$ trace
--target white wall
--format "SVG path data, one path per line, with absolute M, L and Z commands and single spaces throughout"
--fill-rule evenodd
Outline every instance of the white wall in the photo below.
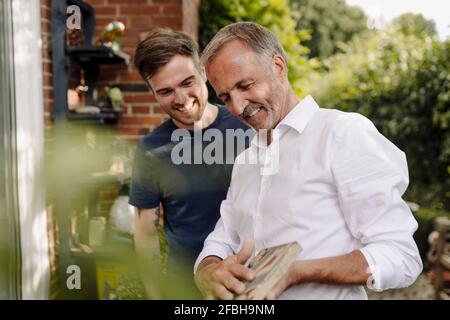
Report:
M 49 265 L 47 223 L 45 208 L 45 194 L 43 178 L 44 130 L 43 93 L 40 18 L 40 0 L 13 0 L 13 17 L 16 101 L 17 139 L 20 227 L 22 266 L 22 299 L 48 299 L 49 293 Z

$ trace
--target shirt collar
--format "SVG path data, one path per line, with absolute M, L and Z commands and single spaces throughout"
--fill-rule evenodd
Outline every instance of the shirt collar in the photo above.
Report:
M 275 130 L 279 129 L 283 127 L 290 127 L 296 130 L 299 134 L 303 132 L 304 129 L 309 122 L 313 116 L 315 112 L 319 107 L 311 95 L 308 95 L 293 107 L 292 109 L 282 120 L 275 128 Z M 251 144 L 257 147 L 262 148 L 267 148 L 266 137 L 266 132 L 257 132 L 251 142 Z
M 280 127 L 287 126 L 292 128 L 298 131 L 298 133 L 302 133 L 304 129 L 307 125 L 319 107 L 311 95 L 308 95 L 303 99 L 296 105 L 292 109 L 281 121 L 276 127 L 275 129 L 279 129 Z

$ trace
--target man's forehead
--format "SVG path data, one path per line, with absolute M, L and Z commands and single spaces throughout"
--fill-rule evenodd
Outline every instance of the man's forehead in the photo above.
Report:
M 158 69 L 153 76 L 147 78 L 147 81 L 154 84 L 164 82 L 162 83 L 169 82 L 174 83 L 182 81 L 186 78 L 192 76 L 198 76 L 198 71 L 192 58 L 184 56 L 178 55 L 172 58 L 168 63 Z
M 249 77 L 256 66 L 254 63 L 255 59 L 255 53 L 240 41 L 234 40 L 231 42 L 226 44 L 215 56 L 207 65 L 206 70 L 207 77 L 213 85 L 227 88 L 220 88 L 224 90 L 230 89 L 235 86 L 238 82 L 242 81 Z
M 210 65 L 216 62 L 223 63 L 233 62 L 237 62 L 247 57 L 255 55 L 255 52 L 239 39 L 235 39 L 230 41 L 223 45 L 223 47 L 218 50 L 214 58 L 212 58 L 208 65 Z

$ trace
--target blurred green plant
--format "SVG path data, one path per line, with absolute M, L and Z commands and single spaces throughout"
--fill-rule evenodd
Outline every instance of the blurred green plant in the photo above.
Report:
M 380 131 L 407 154 L 411 184 L 407 191 L 406 198 L 430 208 L 450 210 L 450 134 L 449 130 L 450 118 L 449 100 L 450 96 L 450 40 L 440 42 L 425 22 L 421 23 L 422 27 L 415 28 L 408 26 L 411 16 L 407 15 L 399 18 L 383 30 L 369 32 L 362 36 L 355 37 L 344 49 L 344 53 L 336 55 L 324 61 L 327 72 L 311 74 L 308 91 L 312 93 L 321 106 L 349 111 L 359 112 L 371 119 Z
M 393 20 L 392 27 L 406 35 L 414 35 L 419 37 L 430 36 L 437 36 L 436 28 L 435 24 L 433 20 L 427 20 L 422 14 L 406 13 L 401 15 Z
M 119 278 L 118 283 L 116 287 L 111 289 L 108 296 L 109 300 L 145 300 L 145 290 L 139 277 L 137 274 L 125 274 Z
M 272 31 L 279 39 L 285 50 L 288 61 L 289 73 L 289 79 L 296 93 L 301 96 L 305 94 L 303 90 L 303 80 L 310 71 L 316 68 L 320 65 L 318 61 L 314 59 L 307 60 L 306 56 L 309 50 L 300 43 L 310 38 L 307 31 L 297 31 L 295 28 L 296 24 L 291 14 L 290 8 L 286 0 L 264 0 L 260 1 L 246 0 L 204 0 L 201 2 L 200 15 L 202 18 L 200 22 L 199 35 L 199 43 L 202 50 L 216 33 L 223 27 L 229 24 L 240 21 L 253 21 L 266 27 Z
M 309 57 L 315 57 L 326 58 L 340 51 L 340 46 L 352 39 L 353 36 L 367 30 L 367 17 L 363 11 L 358 7 L 347 5 L 344 0 L 289 0 L 292 10 L 292 14 L 296 22 L 296 27 L 297 31 L 306 30 L 311 34 L 310 38 L 302 43 L 310 49 Z

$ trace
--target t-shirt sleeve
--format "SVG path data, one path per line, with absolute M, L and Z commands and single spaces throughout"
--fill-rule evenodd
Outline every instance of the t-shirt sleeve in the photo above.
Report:
M 145 152 L 141 142 L 136 150 L 133 166 L 129 203 L 138 208 L 153 208 L 159 206 L 160 200 L 160 194 L 155 169 L 156 165 L 154 156 L 150 151 L 146 151 Z

